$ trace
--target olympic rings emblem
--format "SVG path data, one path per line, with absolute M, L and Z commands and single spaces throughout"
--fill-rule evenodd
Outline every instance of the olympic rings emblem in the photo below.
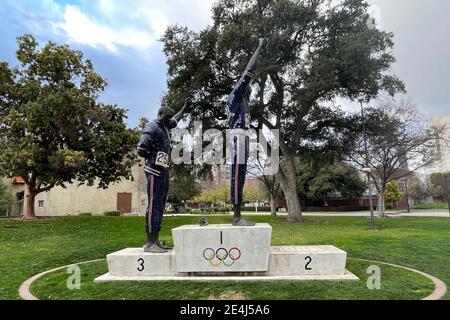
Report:
M 211 248 L 206 248 L 203 252 L 203 258 L 208 261 L 212 266 L 217 267 L 222 263 L 226 266 L 229 267 L 233 265 L 235 261 L 239 260 L 241 256 L 241 252 L 239 248 L 235 247 L 228 250 L 222 247 L 215 250 Z

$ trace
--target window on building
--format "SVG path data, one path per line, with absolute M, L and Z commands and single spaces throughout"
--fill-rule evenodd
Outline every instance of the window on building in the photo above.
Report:
M 39 200 L 38 202 L 38 206 L 39 208 L 43 208 L 44 206 L 44 200 Z

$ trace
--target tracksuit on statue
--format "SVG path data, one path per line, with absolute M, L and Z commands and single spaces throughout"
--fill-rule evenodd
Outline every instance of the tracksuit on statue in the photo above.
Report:
M 165 208 L 169 185 L 169 171 L 171 147 L 170 135 L 169 131 L 177 126 L 177 122 L 173 117 L 166 127 L 160 121 L 156 120 L 152 122 L 143 130 L 138 147 L 139 151 L 146 153 L 144 169 L 147 181 L 147 185 L 148 205 L 146 211 L 146 233 L 158 233 L 161 229 L 163 213 Z
M 243 190 L 246 177 L 247 166 L 247 162 L 249 154 L 249 139 L 247 131 L 250 127 L 250 119 L 248 101 L 244 98 L 245 92 L 250 84 L 253 76 L 248 70 L 242 76 L 229 96 L 227 101 L 228 109 L 228 124 L 231 131 L 230 140 L 232 152 L 231 193 L 231 201 L 232 205 L 242 206 L 243 197 Z

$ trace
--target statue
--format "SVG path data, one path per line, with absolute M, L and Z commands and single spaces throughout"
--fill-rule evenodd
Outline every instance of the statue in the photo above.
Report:
M 177 126 L 178 121 L 182 118 L 185 111 L 190 103 L 189 99 L 186 99 L 183 108 L 174 117 L 174 111 L 169 107 L 163 106 L 159 109 L 157 119 L 149 123 L 142 133 L 138 147 L 138 155 L 146 159 L 144 169 L 147 182 L 148 205 L 146 211 L 146 225 L 147 241 L 144 246 L 144 252 L 161 253 L 167 252 L 173 248 L 163 245 L 159 239 L 159 233 L 161 229 L 163 214 L 166 204 L 167 195 L 169 187 L 169 171 L 171 148 L 171 141 L 169 131 Z
M 228 111 L 228 125 L 231 130 L 230 139 L 232 151 L 231 195 L 231 202 L 233 206 L 234 215 L 232 224 L 235 226 L 253 226 L 256 224 L 241 217 L 241 210 L 243 190 L 246 177 L 247 166 L 247 162 L 249 154 L 249 138 L 246 131 L 250 128 L 250 122 L 249 101 L 251 93 L 251 81 L 254 76 L 254 72 L 258 59 L 263 48 L 267 46 L 268 40 L 264 38 L 261 38 L 257 49 L 248 63 L 246 69 L 230 94 L 227 101 Z

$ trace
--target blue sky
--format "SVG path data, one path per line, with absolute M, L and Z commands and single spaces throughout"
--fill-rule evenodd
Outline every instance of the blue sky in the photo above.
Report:
M 159 39 L 168 25 L 179 23 L 197 31 L 210 23 L 210 1 L 206 0 L 185 1 L 181 0 L 163 1 L 149 0 L 145 1 L 133 0 L 122 1 L 96 0 L 0 0 L 0 32 L 1 36 L 0 51 L 0 59 L 15 64 L 16 37 L 25 33 L 32 33 L 42 45 L 50 40 L 60 43 L 67 43 L 83 52 L 85 56 L 93 61 L 95 69 L 108 80 L 108 87 L 99 100 L 108 103 L 115 103 L 122 107 L 129 109 L 128 116 L 128 124 L 133 127 L 138 123 L 138 119 L 143 116 L 154 118 L 162 96 L 166 88 L 166 71 L 165 59 Z
M 0 0 L 0 59 L 15 64 L 16 37 L 25 33 L 32 33 L 42 45 L 50 40 L 60 43 L 68 43 L 74 48 L 82 50 L 87 58 L 92 60 L 97 71 L 108 80 L 109 84 L 105 93 L 101 97 L 101 102 L 114 103 L 129 110 L 128 125 L 135 126 L 141 116 L 154 118 L 166 86 L 166 66 L 161 44 L 158 40 L 168 25 L 179 24 L 197 31 L 210 23 L 212 0 L 27 0 Z M 430 117 L 450 115 L 450 91 L 448 78 L 450 74 L 450 37 L 448 31 L 450 27 L 450 0 L 433 0 L 433 6 L 422 0 L 368 0 L 372 5 L 371 11 L 379 22 L 379 28 L 394 32 L 396 45 L 394 53 L 398 60 L 392 69 L 406 84 L 409 95 L 423 113 Z M 358 106 L 347 101 L 338 101 L 347 111 L 358 111 Z

